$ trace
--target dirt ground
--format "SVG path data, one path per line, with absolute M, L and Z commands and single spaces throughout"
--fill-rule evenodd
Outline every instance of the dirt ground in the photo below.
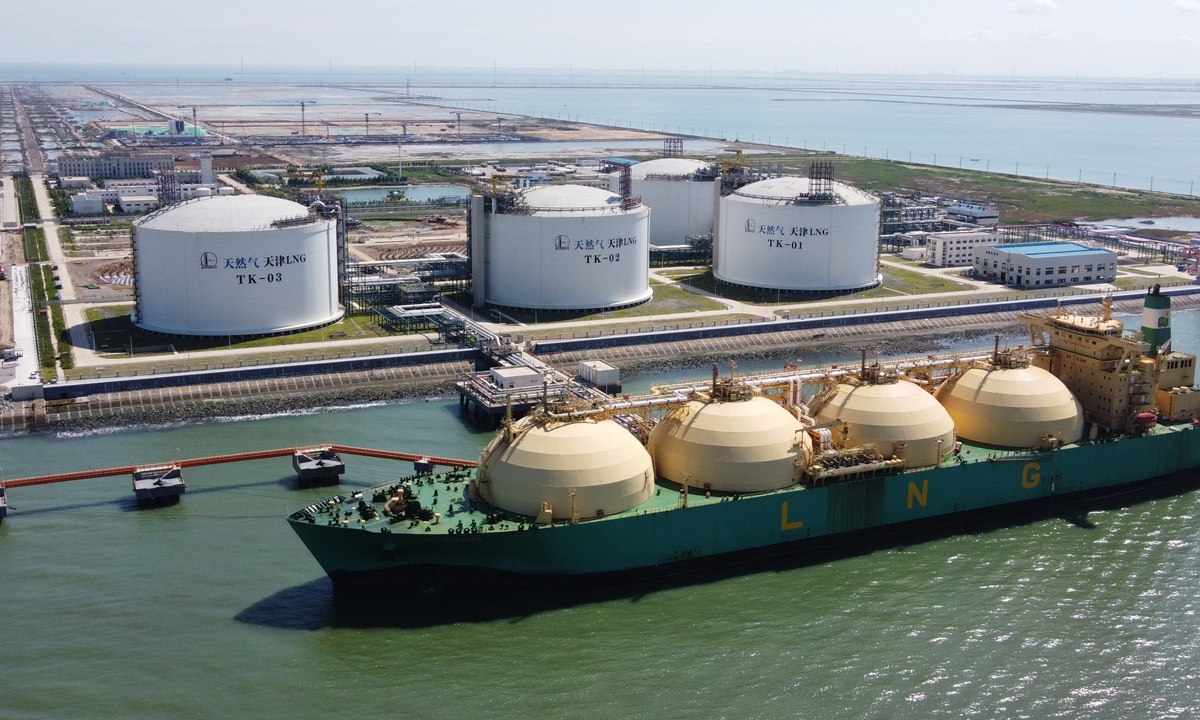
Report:
M 75 288 L 77 299 L 93 301 L 126 300 L 133 298 L 133 286 L 104 282 L 99 277 L 104 274 L 118 275 L 122 274 L 132 274 L 132 263 L 128 260 L 101 258 L 85 260 L 73 260 L 67 263 L 67 268 Z M 88 288 L 87 285 L 96 285 L 96 288 Z
M 362 251 L 372 259 L 385 261 L 415 258 L 432 253 L 458 252 L 465 253 L 467 248 L 467 244 L 465 240 L 435 240 L 408 242 L 403 242 L 392 244 L 374 244 L 363 247 Z

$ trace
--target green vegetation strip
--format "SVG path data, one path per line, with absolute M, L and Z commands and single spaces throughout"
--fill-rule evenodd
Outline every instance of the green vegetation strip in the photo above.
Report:
M 46 262 L 49 258 L 46 246 L 43 229 L 39 227 L 35 229 L 24 230 L 22 235 L 23 239 L 23 248 L 26 262 L 31 263 Z
M 49 307 L 54 333 L 60 351 L 58 357 L 59 362 L 64 370 L 74 368 L 71 339 L 66 326 L 65 316 L 61 305 L 55 304 Z M 54 271 L 50 265 L 41 265 L 45 290 L 49 300 L 61 300 L 60 295 L 55 286 Z
M 45 311 L 47 298 L 44 273 L 40 270 L 40 266 L 31 266 L 30 279 L 35 311 L 34 318 L 36 342 L 39 361 L 42 367 L 53 371 L 56 365 L 54 351 L 51 339 L 51 331 L 50 322 Z
M 39 222 L 40 216 L 31 180 L 26 175 L 16 175 L 14 179 L 17 191 L 19 211 L 22 223 Z

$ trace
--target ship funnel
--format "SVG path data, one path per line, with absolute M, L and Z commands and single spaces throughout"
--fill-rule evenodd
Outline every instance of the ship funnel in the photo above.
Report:
M 1168 350 L 1170 346 L 1171 335 L 1170 322 L 1170 297 L 1160 293 L 1160 285 L 1156 284 L 1149 290 L 1145 299 L 1141 329 L 1144 341 L 1150 344 L 1152 354 L 1157 353 L 1160 349 Z

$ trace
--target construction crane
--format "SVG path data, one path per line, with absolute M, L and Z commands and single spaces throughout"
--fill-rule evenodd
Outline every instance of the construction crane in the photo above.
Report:
M 371 115 L 382 115 L 378 112 L 365 112 L 364 114 L 366 130 L 365 136 L 369 138 L 369 119 Z
M 457 134 L 459 139 L 461 140 L 461 112 L 453 111 L 449 114 L 455 115 L 457 118 Z
M 746 164 L 744 160 L 743 152 L 740 148 L 736 153 L 736 160 L 722 162 L 722 173 L 727 174 L 732 169 L 746 167 Z
M 311 170 L 297 170 L 288 174 L 289 183 L 293 180 L 305 180 L 313 182 L 316 186 L 318 195 L 323 195 L 323 171 L 319 168 Z
M 305 109 L 306 105 L 310 105 L 317 104 L 316 101 L 300 101 L 301 116 L 302 122 L 301 138 L 306 137 L 306 132 Z

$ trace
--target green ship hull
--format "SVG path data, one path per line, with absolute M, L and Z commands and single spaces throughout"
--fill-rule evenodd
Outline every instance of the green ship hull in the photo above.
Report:
M 829 550 L 864 539 L 901 537 L 928 527 L 994 524 L 1010 516 L 1092 498 L 1121 495 L 1200 466 L 1200 430 L 1189 424 L 1155 426 L 1146 435 L 1072 444 L 1046 453 L 1001 451 L 964 444 L 961 456 L 941 466 L 741 496 L 690 494 L 685 507 L 678 488 L 660 485 L 652 498 L 634 511 L 574 523 L 543 527 L 467 499 L 466 478 L 422 478 L 412 491 L 424 506 L 443 513 L 438 522 L 390 522 L 371 510 L 383 508 L 368 490 L 361 502 L 370 507 L 365 518 L 350 500 L 337 496 L 293 514 L 288 522 L 337 586 L 401 586 L 418 588 L 464 585 L 562 585 L 657 579 L 773 557 Z

